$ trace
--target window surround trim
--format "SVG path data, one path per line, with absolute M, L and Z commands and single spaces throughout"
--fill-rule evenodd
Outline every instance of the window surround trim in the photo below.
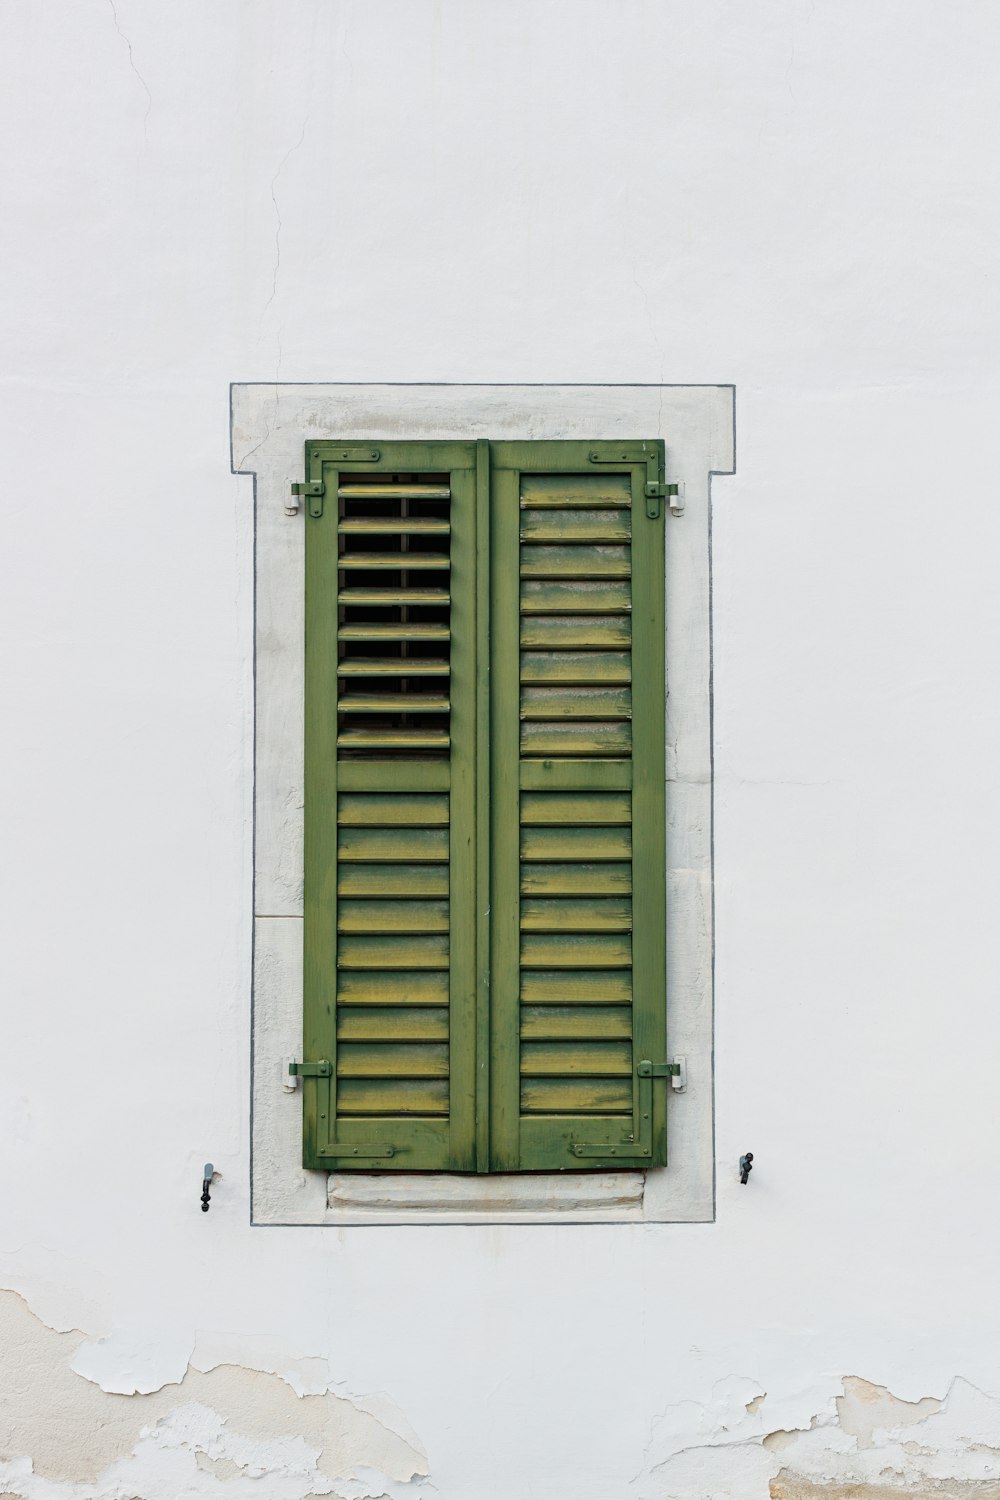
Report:
M 254 383 L 230 386 L 232 470 L 254 480 L 244 493 L 252 515 L 254 554 L 254 941 L 251 1022 L 251 1223 L 312 1225 L 449 1223 L 704 1222 L 714 1219 L 713 899 L 711 689 L 711 483 L 714 475 L 735 472 L 734 389 L 731 385 L 513 385 Z M 615 438 L 642 431 L 666 440 L 668 480 L 686 484 L 684 514 L 667 517 L 667 821 L 669 1050 L 687 1061 L 687 1088 L 670 1096 L 670 1166 L 645 1172 L 467 1176 L 304 1172 L 301 1166 L 301 1093 L 283 1087 L 285 1060 L 298 1054 L 301 1033 L 303 516 L 286 514 L 292 481 L 300 479 L 305 440 Z

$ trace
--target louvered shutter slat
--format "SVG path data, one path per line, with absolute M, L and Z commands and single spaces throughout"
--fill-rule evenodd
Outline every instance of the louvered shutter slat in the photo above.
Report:
M 637 1072 L 640 1060 L 664 1061 L 663 805 L 662 522 L 646 514 L 646 461 L 593 470 L 590 448 L 582 444 L 494 444 L 492 477 L 493 787 L 492 989 L 494 1165 L 505 1170 L 549 1170 L 658 1164 L 665 1160 L 665 1080 Z
M 305 1078 L 306 1164 L 330 1169 L 467 1170 L 473 1164 L 474 1010 L 471 839 L 454 833 L 471 825 L 474 802 L 472 725 L 474 718 L 475 445 L 384 445 L 369 470 L 358 472 L 314 444 L 306 459 L 322 466 L 324 506 L 306 521 L 306 995 L 304 1041 L 308 1056 L 331 1061 L 331 1078 Z
M 447 864 L 415 864 L 400 862 L 391 864 L 347 863 L 342 862 L 338 871 L 337 896 L 397 896 L 428 897 L 447 895 L 449 888 L 449 874 Z

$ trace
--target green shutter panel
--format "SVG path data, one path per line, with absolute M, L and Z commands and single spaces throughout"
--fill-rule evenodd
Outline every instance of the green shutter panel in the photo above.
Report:
M 491 820 L 491 1139 L 494 1170 L 541 1170 L 660 1165 L 666 1160 L 664 693 L 663 445 L 652 441 L 622 443 L 532 442 L 491 444 L 492 815 Z
M 467 1170 L 475 1166 L 475 693 L 476 445 L 453 443 L 315 444 L 306 445 L 304 1055 L 304 1165 L 326 1169 Z

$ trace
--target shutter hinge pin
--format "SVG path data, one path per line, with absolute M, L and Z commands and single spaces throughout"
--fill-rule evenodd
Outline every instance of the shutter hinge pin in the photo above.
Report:
M 665 482 L 649 481 L 645 485 L 645 495 L 647 499 L 654 502 L 663 499 L 667 500 L 669 509 L 672 515 L 680 516 L 684 513 L 685 505 L 685 482 Z M 653 517 L 652 509 L 650 510 L 651 519 Z
M 308 513 L 312 518 L 317 519 L 323 515 L 323 501 L 325 486 L 323 480 L 313 481 L 296 482 L 291 485 L 292 500 L 286 502 L 285 511 L 287 515 L 295 515 L 298 510 L 298 497 L 304 497 L 308 502 Z

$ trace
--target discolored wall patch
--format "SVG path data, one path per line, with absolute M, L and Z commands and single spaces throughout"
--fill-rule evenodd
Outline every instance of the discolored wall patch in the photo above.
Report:
M 425 1493 L 426 1457 L 414 1442 L 351 1400 L 333 1392 L 300 1396 L 279 1376 L 229 1363 L 204 1372 L 189 1367 L 181 1381 L 149 1394 L 123 1395 L 105 1392 L 70 1368 L 84 1335 L 48 1329 L 18 1294 L 0 1291 L 0 1495 L 35 1500 L 81 1499 L 80 1484 L 88 1500 L 127 1496 L 136 1500 L 174 1500 L 179 1493 L 211 1496 L 236 1480 L 268 1480 L 268 1496 L 291 1500 L 313 1495 L 341 1495 L 360 1500 Z
M 943 1398 L 930 1395 L 915 1401 L 903 1400 L 886 1388 L 853 1375 L 845 1376 L 827 1395 L 816 1389 L 775 1399 L 746 1378 L 734 1375 L 716 1383 L 708 1399 L 671 1405 L 654 1424 L 642 1469 L 632 1483 L 638 1500 L 687 1500 L 708 1495 L 714 1500 L 1000 1500 L 1000 1401 L 959 1377 L 952 1380 Z

